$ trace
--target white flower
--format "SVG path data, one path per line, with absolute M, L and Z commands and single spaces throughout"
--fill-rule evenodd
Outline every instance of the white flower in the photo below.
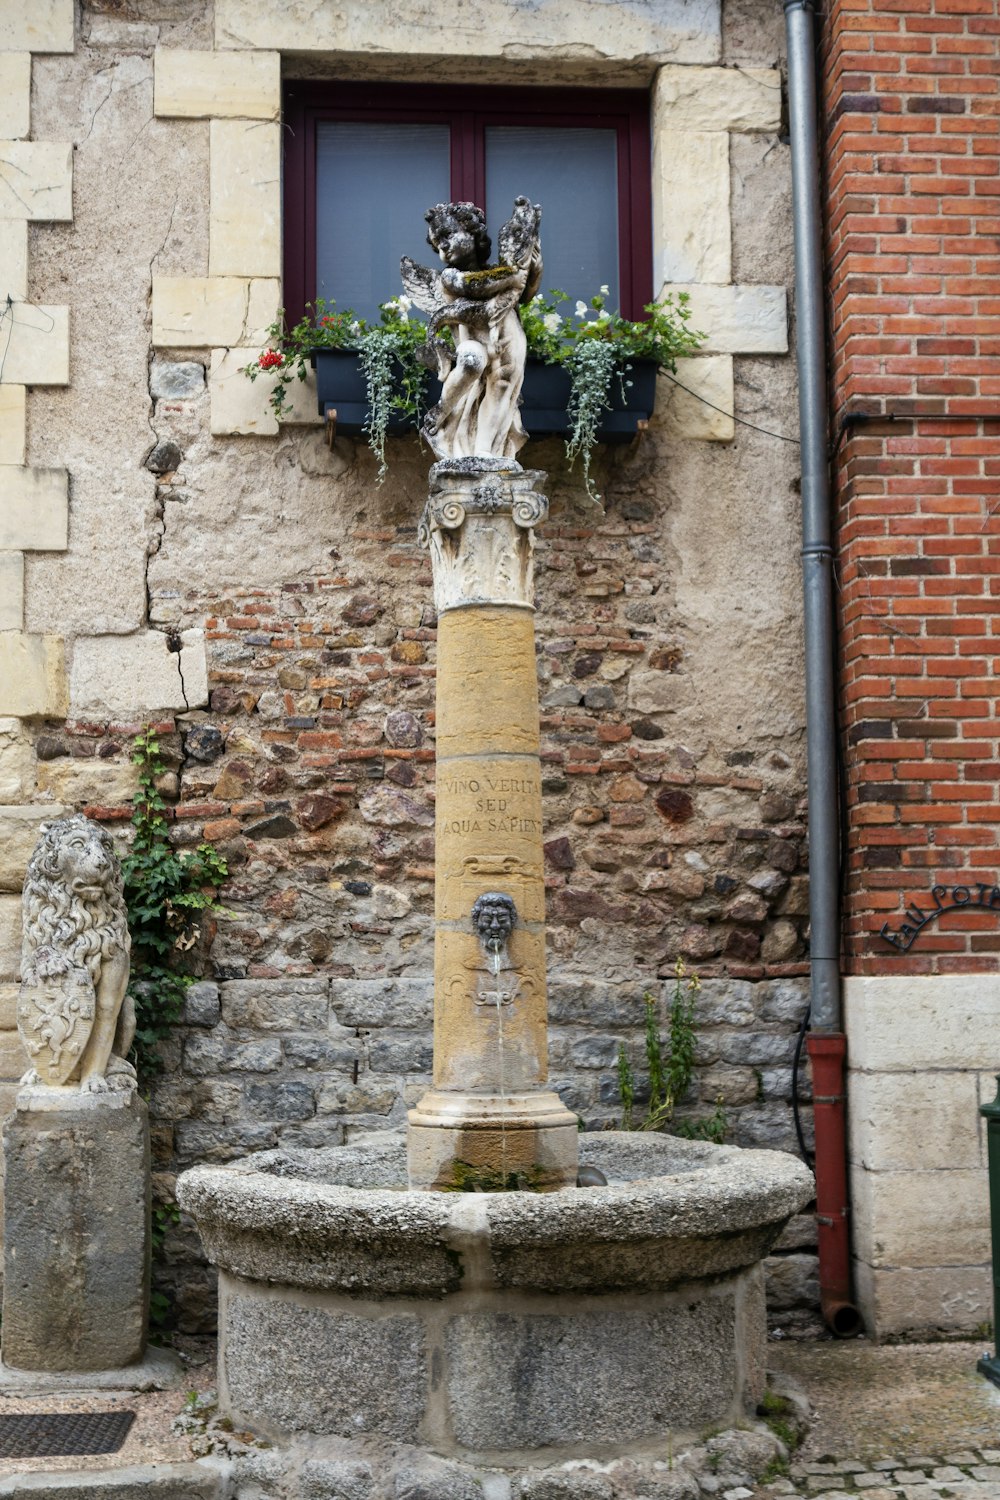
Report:
M 599 291 L 602 296 L 609 296 L 609 287 L 606 283 L 600 286 Z
M 556 312 L 552 312 L 545 315 L 543 319 L 543 323 L 546 330 L 550 333 L 556 333 L 561 325 L 562 321 L 562 317 Z
M 350 332 L 357 337 L 362 331 L 362 324 L 356 320 L 350 324 Z
M 412 306 L 412 300 L 405 295 L 401 294 L 396 300 L 400 312 L 405 315 Z
M 400 300 L 395 298 L 387 300 L 382 306 L 384 310 L 391 313 L 396 312 L 400 310 Z
M 611 316 L 609 312 L 605 310 L 601 310 L 598 314 L 597 321 L 602 323 L 610 321 Z
M 575 311 L 577 317 L 582 318 L 587 318 L 589 310 L 587 304 L 582 300 L 577 300 Z

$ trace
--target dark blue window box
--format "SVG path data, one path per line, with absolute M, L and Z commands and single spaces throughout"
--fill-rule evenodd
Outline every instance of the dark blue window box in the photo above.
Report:
M 529 358 L 526 366 L 521 409 L 522 421 L 530 436 L 565 435 L 570 431 L 567 412 L 570 390 L 570 378 L 565 368 Z M 646 421 L 652 415 L 655 403 L 657 366 L 656 361 L 635 359 L 625 377 L 626 385 L 615 376 L 610 394 L 611 407 L 603 412 L 598 431 L 599 440 L 607 442 L 627 441 L 635 436 L 639 421 Z
M 319 414 L 327 419 L 335 411 L 337 432 L 350 436 L 361 434 L 368 415 L 366 384 L 357 352 L 322 348 L 311 356 L 316 369 Z M 521 418 L 530 437 L 568 434 L 569 375 L 564 368 L 528 358 L 522 395 Z M 640 421 L 647 421 L 654 411 L 657 367 L 656 361 L 633 359 L 624 390 L 617 376 L 612 384 L 611 407 L 603 413 L 598 435 L 602 442 L 626 442 L 635 435 Z M 394 413 L 389 419 L 388 432 L 398 434 L 415 429 L 415 418 Z M 436 378 L 429 381 L 428 402 L 432 405 L 441 390 Z

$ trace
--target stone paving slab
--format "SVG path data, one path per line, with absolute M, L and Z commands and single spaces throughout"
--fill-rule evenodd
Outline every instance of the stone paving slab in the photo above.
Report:
M 857 1460 L 866 1472 L 892 1473 L 906 1469 L 930 1472 L 930 1468 L 950 1464 L 960 1468 L 997 1466 L 1000 1431 L 1000 1391 L 976 1371 L 976 1361 L 985 1350 L 982 1342 L 880 1345 L 861 1340 L 771 1343 L 768 1350 L 768 1368 L 792 1376 L 810 1399 L 814 1415 L 810 1433 L 795 1459 L 800 1465 L 830 1463 L 830 1472 L 846 1472 L 838 1467 L 842 1460 Z
M 156 1463 L 89 1471 L 23 1473 L 15 1476 L 0 1479 L 0 1500 L 10 1497 L 30 1500 L 222 1500 L 228 1488 L 223 1471 L 214 1463 L 202 1461 L 190 1463 Z
M 769 1367 L 793 1379 L 808 1397 L 813 1413 L 813 1423 L 802 1447 L 793 1455 L 788 1473 L 754 1489 L 755 1500 L 904 1500 L 1000 1500 L 1000 1390 L 976 1372 L 976 1360 L 983 1352 L 982 1344 L 956 1343 L 881 1346 L 859 1341 L 786 1344 L 769 1349 Z
M 25 1414 L 39 1412 L 88 1412 L 132 1410 L 138 1415 L 122 1447 L 114 1454 L 16 1459 L 0 1459 L 0 1481 L 15 1475 L 99 1472 L 124 1469 L 141 1464 L 178 1464 L 194 1458 L 188 1438 L 171 1430 L 173 1421 L 183 1409 L 191 1392 L 201 1391 L 215 1384 L 214 1341 L 194 1338 L 178 1341 L 187 1366 L 181 1388 L 169 1391 L 117 1392 L 101 1389 L 26 1394 L 0 1390 L 0 1414 Z M 20 1492 L 15 1489 L 0 1489 L 0 1495 Z

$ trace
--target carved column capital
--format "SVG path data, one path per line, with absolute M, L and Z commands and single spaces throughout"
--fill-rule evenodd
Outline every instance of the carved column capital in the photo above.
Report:
M 533 608 L 533 567 L 534 527 L 548 517 L 548 500 L 533 487 L 545 477 L 541 471 L 524 471 L 513 461 L 475 458 L 441 461 L 431 469 L 429 498 L 419 527 L 419 541 L 431 551 L 437 613 L 462 606 L 494 604 Z

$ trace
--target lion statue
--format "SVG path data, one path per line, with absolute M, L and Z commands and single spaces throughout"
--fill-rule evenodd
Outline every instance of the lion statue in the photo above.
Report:
M 135 1071 L 126 1059 L 136 1031 L 133 999 L 127 994 L 131 942 L 128 930 L 121 868 L 108 833 L 82 815 L 76 814 L 44 824 L 28 865 L 23 894 L 23 925 L 21 983 L 17 1012 L 18 1030 L 33 1065 L 21 1083 L 79 1087 L 82 1092 L 95 1093 L 135 1087 Z

